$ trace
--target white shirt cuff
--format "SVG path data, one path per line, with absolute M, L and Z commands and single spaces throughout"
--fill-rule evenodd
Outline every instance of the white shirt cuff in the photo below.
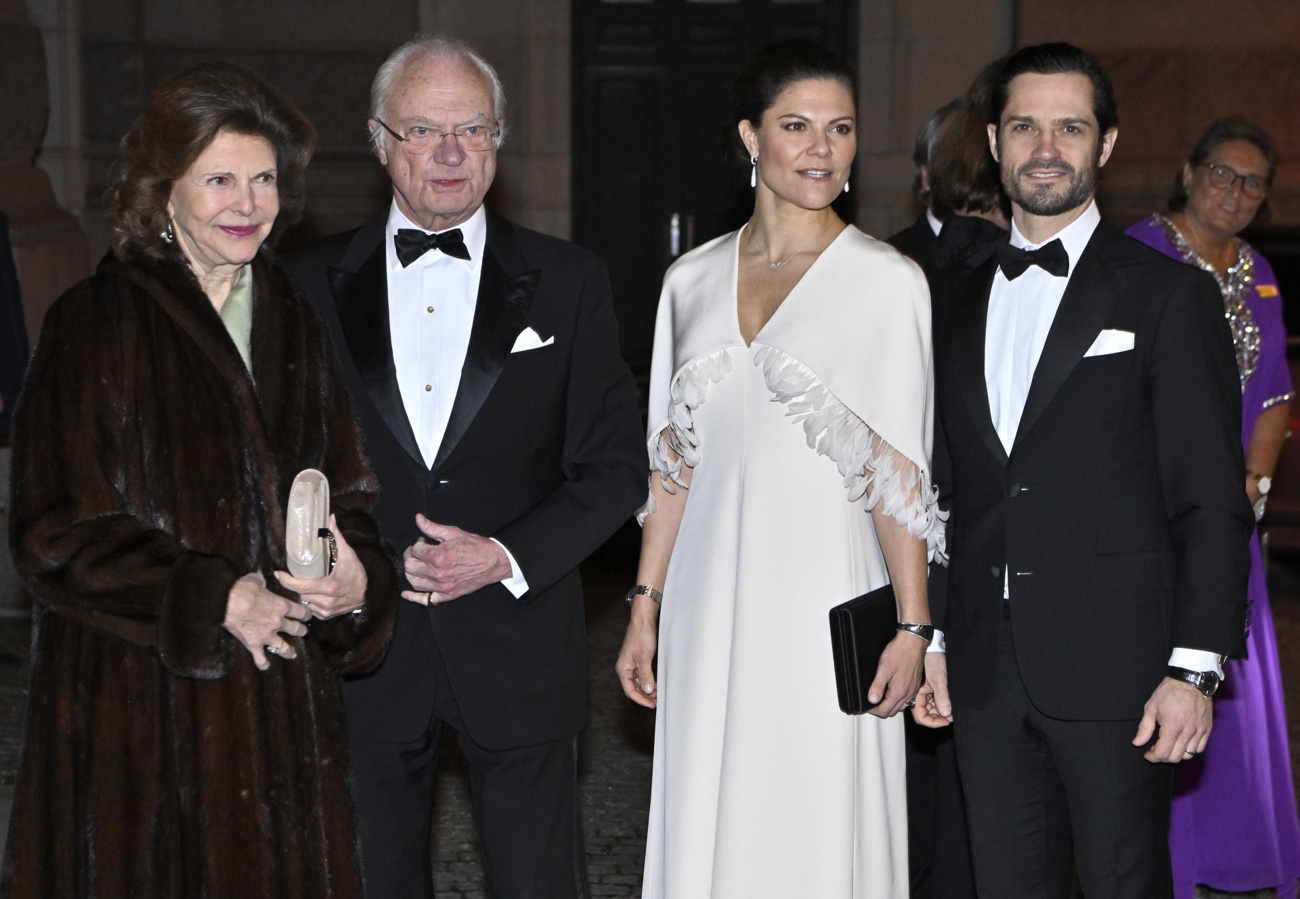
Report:
M 926 651 L 928 653 L 946 653 L 946 643 L 944 634 L 942 630 L 935 627 L 931 641 Z
M 520 569 L 516 560 L 509 550 L 498 540 L 494 538 L 489 538 L 504 551 L 510 564 L 512 574 L 510 578 L 501 580 L 500 583 L 517 599 L 522 597 L 528 591 L 529 586 Z
M 1220 655 L 1209 651 L 1177 647 L 1172 650 L 1168 665 L 1199 672 L 1205 672 L 1214 671 L 1222 680 L 1224 676 Z

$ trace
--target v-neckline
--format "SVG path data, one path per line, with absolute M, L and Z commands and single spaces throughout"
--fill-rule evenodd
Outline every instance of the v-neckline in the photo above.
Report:
M 852 226 L 846 223 L 840 231 L 823 249 L 809 267 L 791 287 L 773 312 L 756 332 L 750 341 L 746 341 L 740 322 L 739 293 L 740 253 L 741 241 L 746 230 L 749 226 L 748 222 L 736 232 L 735 246 L 733 248 L 733 265 L 731 315 L 736 334 L 742 344 L 748 351 L 770 327 L 816 268 L 825 256 Z

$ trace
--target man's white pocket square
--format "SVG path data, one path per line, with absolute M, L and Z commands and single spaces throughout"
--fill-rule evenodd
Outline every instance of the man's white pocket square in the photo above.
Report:
M 1100 331 L 1097 337 L 1085 353 L 1084 357 L 1099 356 L 1134 350 L 1134 333 L 1130 331 L 1113 329 L 1105 329 Z
M 529 327 L 524 329 L 518 336 L 511 349 L 511 353 L 517 353 L 537 349 L 551 345 L 554 341 L 554 336 L 543 340 L 533 328 Z

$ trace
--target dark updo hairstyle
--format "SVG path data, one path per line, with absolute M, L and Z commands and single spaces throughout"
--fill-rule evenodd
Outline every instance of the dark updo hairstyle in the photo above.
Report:
M 1186 162 L 1187 166 L 1194 170 L 1207 162 L 1211 154 L 1222 144 L 1237 140 L 1249 142 L 1257 148 L 1266 159 L 1268 167 L 1267 184 L 1271 187 L 1276 173 L 1277 161 L 1276 147 L 1271 137 L 1261 126 L 1241 116 L 1230 116 L 1212 122 L 1205 133 L 1196 144 Z M 1181 168 L 1175 175 L 1173 191 L 1167 202 L 1169 210 L 1179 213 L 1185 209 L 1189 199 Z M 1253 220 L 1254 225 L 1267 223 L 1272 211 L 1267 194 L 1259 207 Z
M 946 129 L 934 147 L 930 162 L 930 180 L 933 203 L 940 218 L 944 218 L 950 213 L 991 213 L 999 211 L 1005 216 L 1010 217 L 1009 201 L 1002 187 L 999 166 L 990 153 L 987 126 L 990 121 L 993 89 L 1004 63 L 1000 58 L 988 65 L 978 74 L 963 96 Z
M 264 246 L 273 243 L 283 231 L 301 218 L 304 205 L 304 172 L 314 147 L 315 129 L 293 103 L 250 70 L 225 62 L 206 62 L 171 77 L 151 93 L 131 130 L 121 140 L 121 155 L 106 197 L 115 253 L 122 259 L 135 250 L 157 259 L 179 251 L 176 244 L 167 244 L 160 235 L 168 228 L 167 206 L 174 184 L 222 131 L 265 138 L 275 153 L 280 211 Z
M 756 129 L 760 126 L 763 115 L 773 104 L 779 94 L 796 82 L 807 80 L 832 80 L 840 83 L 849 91 L 856 111 L 858 100 L 856 74 L 852 66 L 823 46 L 805 39 L 791 39 L 769 45 L 759 50 L 744 66 L 733 87 L 733 118 L 721 131 L 720 144 L 726 164 L 747 184 L 751 168 L 750 157 L 740 137 L 738 126 L 741 121 L 749 121 Z

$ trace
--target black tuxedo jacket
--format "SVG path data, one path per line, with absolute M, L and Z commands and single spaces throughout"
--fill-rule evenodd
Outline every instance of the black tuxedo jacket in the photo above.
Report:
M 645 501 L 648 464 L 631 374 L 620 356 L 606 270 L 596 257 L 566 242 L 511 225 L 489 211 L 485 254 L 471 336 L 451 417 L 432 469 L 423 462 L 399 392 L 391 349 L 383 243 L 386 212 L 355 231 L 335 235 L 285 257 L 281 264 L 318 307 L 340 351 L 369 454 L 382 486 L 375 515 L 383 535 L 400 551 L 418 539 L 415 514 L 499 540 L 512 552 L 530 587 L 519 601 L 498 583 L 432 608 L 403 601 L 391 648 L 379 670 L 344 687 L 353 738 L 400 742 L 416 740 L 429 726 L 433 702 L 432 664 L 444 663 L 469 736 L 487 749 L 504 749 L 563 738 L 580 730 L 585 720 L 586 651 L 583 596 L 577 566 Z M 512 354 L 516 337 L 528 326 L 553 345 Z
M 1012 451 L 1005 452 L 991 417 L 984 373 L 986 312 L 997 264 L 992 245 L 967 264 L 953 265 L 934 280 L 937 421 L 934 469 L 943 502 L 949 506 L 949 567 L 932 578 L 933 613 L 947 634 L 950 687 L 955 701 L 982 708 L 990 699 L 1003 603 L 1003 572 L 1008 571 L 1015 651 L 1026 690 L 1040 712 L 1069 720 L 1136 719 L 1163 675 L 1173 645 L 1234 655 L 1243 652 L 1249 537 L 1254 520 L 1244 490 L 1239 380 L 1219 292 L 1210 275 L 1168 259 L 1102 222 L 1075 267 L 1036 368 Z M 1084 356 L 1103 328 L 1132 332 L 1133 350 Z
M 937 236 L 931 227 L 924 212 L 919 219 L 904 229 L 887 238 L 887 243 L 923 267 L 927 264 L 931 252 L 937 240 Z

